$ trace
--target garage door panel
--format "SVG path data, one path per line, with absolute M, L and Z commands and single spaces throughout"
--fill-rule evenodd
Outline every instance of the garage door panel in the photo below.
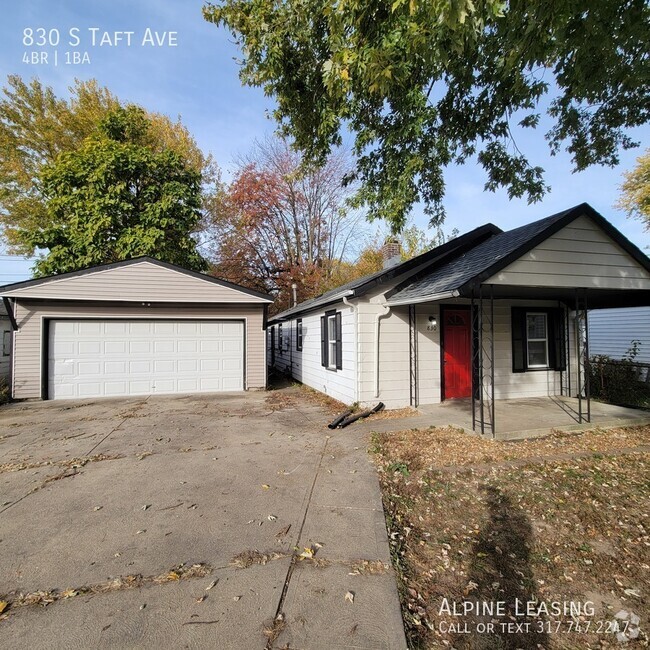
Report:
M 50 398 L 142 395 L 159 393 L 232 391 L 243 390 L 243 352 L 244 326 L 242 321 L 92 321 L 53 321 L 49 322 L 48 381 Z

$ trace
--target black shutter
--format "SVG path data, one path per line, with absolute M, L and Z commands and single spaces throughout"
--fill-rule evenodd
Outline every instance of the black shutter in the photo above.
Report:
M 549 339 L 550 366 L 555 370 L 566 371 L 566 343 L 565 334 L 564 311 L 558 308 L 550 310 L 548 315 L 549 321 L 548 325 L 549 331 L 548 333 Z
M 327 368 L 328 364 L 328 352 L 327 329 L 327 316 L 321 316 L 321 365 Z
M 336 368 L 340 370 L 342 367 L 342 325 L 341 312 L 337 312 L 335 317 L 336 329 Z
M 527 367 L 526 358 L 526 313 L 524 308 L 513 307 L 511 314 L 512 348 L 512 367 L 513 373 L 525 372 Z

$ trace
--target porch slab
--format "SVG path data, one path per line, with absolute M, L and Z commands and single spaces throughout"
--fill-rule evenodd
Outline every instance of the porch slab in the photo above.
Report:
M 612 405 L 591 400 L 591 421 L 580 423 L 578 398 L 551 396 L 546 397 L 499 400 L 495 401 L 496 438 L 500 440 L 515 440 L 549 435 L 553 430 L 574 431 L 591 429 L 597 427 L 601 428 L 650 424 L 650 411 Z M 420 428 L 434 426 L 453 426 L 472 432 L 471 400 L 460 400 L 449 400 L 438 404 L 418 406 L 421 415 L 403 419 L 392 419 L 363 423 L 370 431 L 384 432 L 394 430 Z M 583 399 L 583 419 L 586 415 L 586 403 Z M 492 437 L 488 427 L 484 436 Z

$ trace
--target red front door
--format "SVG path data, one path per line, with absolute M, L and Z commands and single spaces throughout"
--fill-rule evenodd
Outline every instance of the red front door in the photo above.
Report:
M 443 384 L 444 390 L 443 399 L 471 397 L 471 342 L 470 311 L 462 309 L 443 309 Z

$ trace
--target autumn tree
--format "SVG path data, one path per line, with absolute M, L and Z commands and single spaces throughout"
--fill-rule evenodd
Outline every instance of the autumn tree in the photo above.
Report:
M 209 223 L 204 239 L 215 274 L 231 281 L 279 296 L 278 305 L 288 306 L 292 293 L 291 285 L 296 283 L 299 301 L 318 294 L 327 283 L 336 265 L 352 253 L 359 237 L 361 217 L 347 209 L 346 202 L 350 192 L 342 184 L 342 177 L 351 170 L 345 153 L 338 152 L 330 156 L 322 167 L 304 168 L 302 158 L 282 139 L 268 139 L 256 144 L 252 152 L 241 161 L 231 182 L 215 197 L 209 212 Z
M 101 123 L 111 112 L 123 105 L 118 98 L 94 80 L 82 81 L 76 80 L 67 99 L 57 97 L 52 88 L 44 86 L 35 78 L 27 84 L 18 75 L 11 75 L 4 90 L 4 96 L 0 101 L 0 225 L 7 243 L 16 252 L 31 255 L 34 251 L 23 238 L 17 238 L 17 229 L 34 229 L 46 223 L 48 211 L 39 176 L 44 167 L 55 163 L 59 155 L 77 150 L 87 138 L 97 134 Z M 184 165 L 200 173 L 205 187 L 214 181 L 216 170 L 213 160 L 202 153 L 192 136 L 179 120 L 173 121 L 164 115 L 148 112 L 149 126 L 141 142 L 154 152 L 173 151 L 179 156 Z
M 646 230 L 650 230 L 650 148 L 643 155 L 637 158 L 636 165 L 632 170 L 624 174 L 624 181 L 621 187 L 622 195 L 617 205 L 621 209 L 625 210 L 630 217 L 638 219 L 643 222 Z
M 627 130 L 650 120 L 650 54 L 650 5 L 644 0 L 471 0 L 395 1 L 347 0 L 326 3 L 319 0 L 223 0 L 204 4 L 204 18 L 231 31 L 242 50 L 241 78 L 244 84 L 261 87 L 276 100 L 275 117 L 284 133 L 290 135 L 309 160 L 323 161 L 347 129 L 354 135 L 357 167 L 352 177 L 361 180 L 357 203 L 368 206 L 368 217 L 386 219 L 395 231 L 401 230 L 411 207 L 420 200 L 435 223 L 443 217 L 444 169 L 449 165 L 476 159 L 485 170 L 487 191 L 505 187 L 509 196 L 539 200 L 548 189 L 543 172 L 515 143 L 517 129 L 535 129 L 541 122 L 551 124 L 546 136 L 552 154 L 567 149 L 578 172 L 593 164 L 616 165 L 619 150 L 636 146 Z
M 47 252 L 35 263 L 34 272 L 37 277 L 148 255 L 195 270 L 205 270 L 206 263 L 196 250 L 196 242 L 192 237 L 201 219 L 201 174 L 174 150 L 160 146 L 155 149 L 150 146 L 152 123 L 143 110 L 134 105 L 110 111 L 93 134 L 85 139 L 76 150 L 59 153 L 55 160 L 42 166 L 37 177 L 43 208 L 43 221 L 25 220 L 13 230 L 16 242 L 26 250 L 43 250 Z

